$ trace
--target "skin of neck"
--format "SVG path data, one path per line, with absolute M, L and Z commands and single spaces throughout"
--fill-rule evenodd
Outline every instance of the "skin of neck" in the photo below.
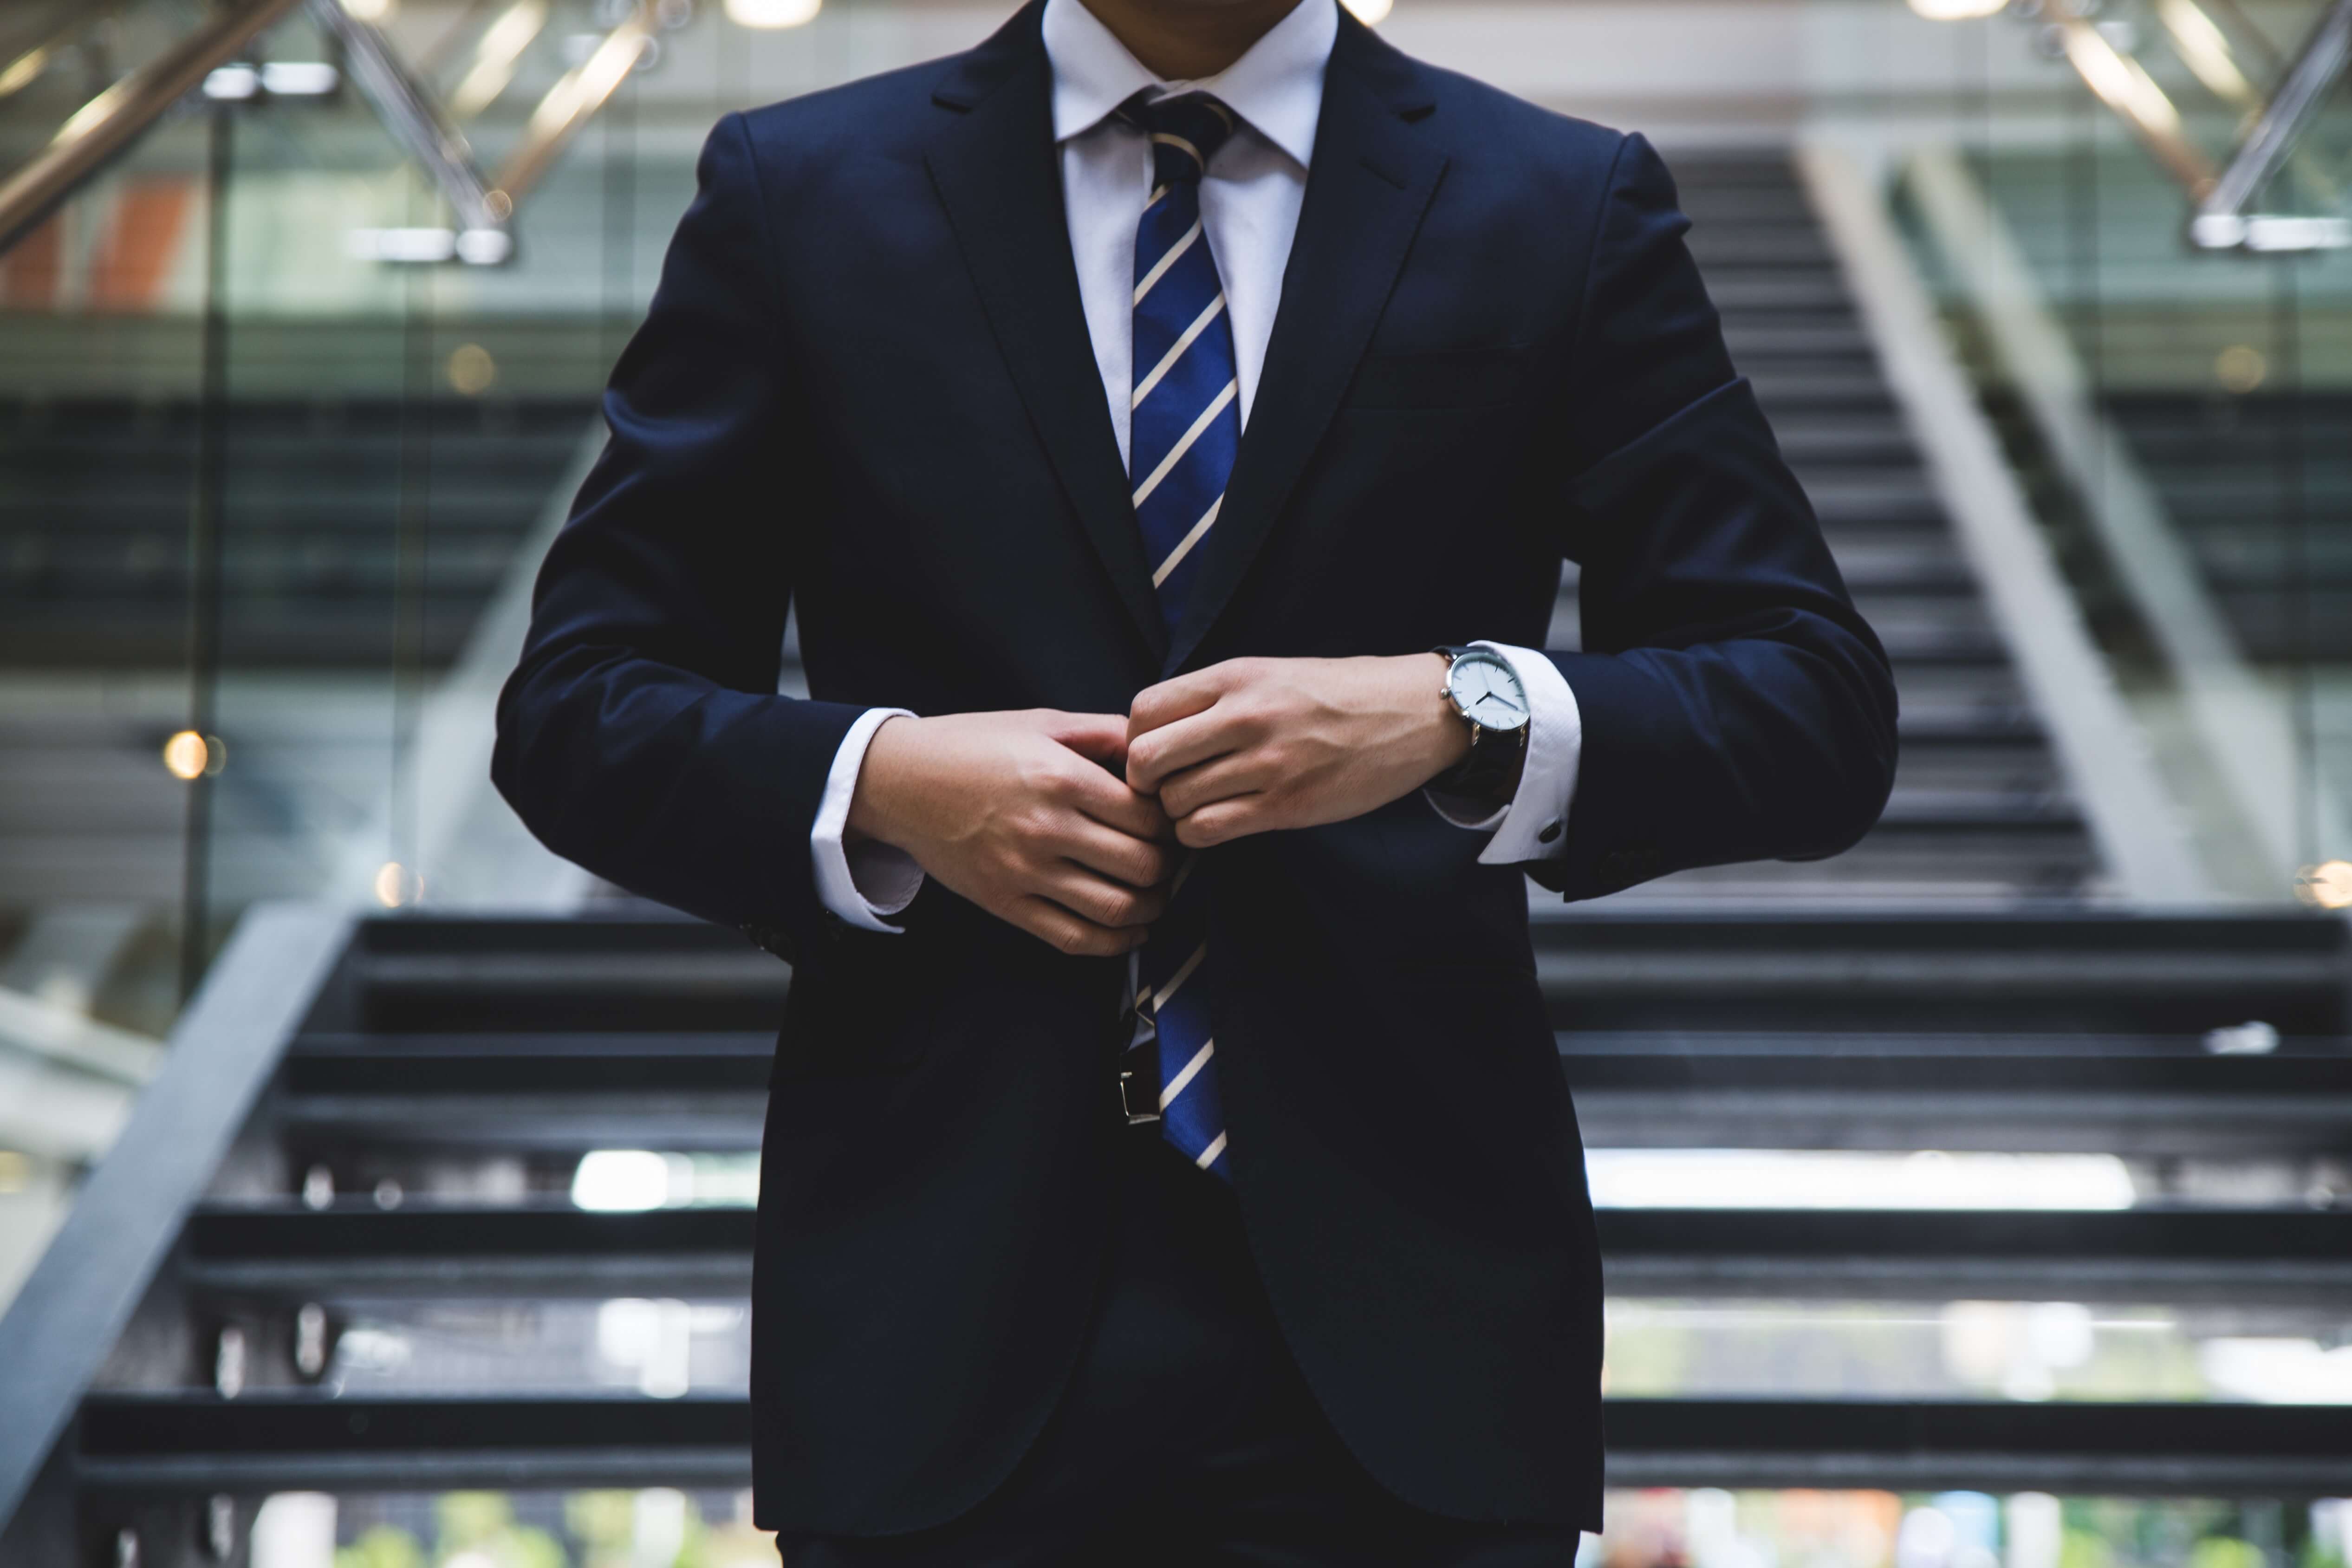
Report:
M 1228 68 L 1304 0 L 1081 0 L 1086 6 L 1144 67 L 1164 81 L 1191 81 L 1214 76 Z

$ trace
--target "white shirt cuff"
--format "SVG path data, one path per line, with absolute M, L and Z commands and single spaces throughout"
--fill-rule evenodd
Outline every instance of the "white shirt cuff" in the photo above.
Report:
M 863 713 L 845 735 L 836 752 L 810 837 L 817 891 L 824 907 L 850 926 L 887 934 L 901 931 L 886 919 L 902 912 L 920 889 L 925 875 L 915 860 L 899 848 L 870 840 L 845 847 L 846 820 L 863 762 L 875 732 L 891 717 L 914 715 L 908 710 L 876 708 Z
M 1503 809 L 1474 821 L 1459 816 L 1433 794 L 1424 791 L 1424 797 L 1441 816 L 1465 829 L 1491 831 L 1493 836 L 1478 858 L 1484 864 L 1513 864 L 1552 858 L 1562 852 L 1580 760 L 1581 716 L 1571 688 L 1552 660 L 1538 651 L 1483 641 L 1471 645 L 1496 652 L 1511 666 L 1529 700 L 1529 734 L 1519 784 L 1511 801 Z

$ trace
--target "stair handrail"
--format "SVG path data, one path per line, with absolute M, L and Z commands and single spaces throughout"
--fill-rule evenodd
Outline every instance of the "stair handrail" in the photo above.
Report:
M 626 16 L 608 32 L 591 53 L 548 90 L 530 116 L 523 142 L 510 153 L 495 178 L 494 190 L 510 207 L 532 189 L 579 131 L 603 109 L 652 45 L 658 23 L 651 0 L 638 0 Z
M 8 98 L 35 80 L 55 55 L 122 6 L 129 0 L 85 0 L 79 5 L 70 0 L 54 0 L 48 12 L 37 14 L 30 25 L 0 37 L 0 99 Z
M 2208 904 L 2216 892 L 2186 830 L 2186 819 L 2156 768 L 2150 745 L 2129 710 L 2036 524 L 2022 489 L 1940 331 L 1927 293 L 1873 181 L 1848 149 L 1818 137 L 1800 144 L 1796 163 L 1809 199 L 1822 223 L 1959 542 L 1985 587 L 1989 605 L 2084 810 L 2105 866 L 2126 898 L 2147 908 Z
M 70 115 L 43 150 L 0 185 L 0 254 L 30 233 L 73 191 L 113 160 L 218 67 L 231 61 L 253 38 L 289 13 L 300 0 L 247 0 L 216 15 L 162 55 L 129 73 Z

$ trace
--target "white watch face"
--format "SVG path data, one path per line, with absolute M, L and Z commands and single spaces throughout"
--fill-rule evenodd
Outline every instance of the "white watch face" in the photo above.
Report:
M 1456 657 L 1449 674 L 1447 689 L 1462 716 L 1487 730 L 1509 731 L 1528 722 L 1529 706 L 1515 672 L 1502 657 L 1478 649 Z

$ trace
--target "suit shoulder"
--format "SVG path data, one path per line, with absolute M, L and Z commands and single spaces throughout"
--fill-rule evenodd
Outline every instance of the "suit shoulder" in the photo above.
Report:
M 1543 107 L 1462 73 L 1415 61 L 1416 68 L 1454 138 L 1507 150 L 1515 155 L 1607 176 L 1629 138 L 1627 132 Z
M 852 147 L 867 151 L 901 142 L 911 148 L 932 122 L 932 92 L 966 57 L 953 54 L 826 88 L 741 112 L 750 144 L 762 159 L 819 157 Z

